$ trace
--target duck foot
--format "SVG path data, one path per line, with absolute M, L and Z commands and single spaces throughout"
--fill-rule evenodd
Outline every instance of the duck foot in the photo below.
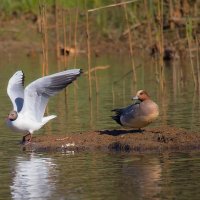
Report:
M 138 131 L 139 133 L 143 133 L 144 131 L 144 129 L 139 128 Z

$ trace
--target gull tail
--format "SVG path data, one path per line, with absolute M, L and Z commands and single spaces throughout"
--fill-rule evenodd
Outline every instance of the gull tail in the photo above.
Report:
M 58 116 L 54 115 L 50 115 L 50 116 L 43 117 L 42 120 L 42 124 L 44 125 L 45 124 L 52 119 L 56 118 Z

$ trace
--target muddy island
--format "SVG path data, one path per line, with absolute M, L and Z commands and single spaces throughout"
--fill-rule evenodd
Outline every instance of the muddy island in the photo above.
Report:
M 191 131 L 185 129 L 165 126 L 160 127 L 152 128 L 146 128 L 140 132 L 126 129 L 106 130 L 95 131 L 81 132 L 73 134 L 61 135 L 34 135 L 32 143 L 25 146 L 24 147 L 25 150 L 30 151 L 28 150 L 39 152 L 48 152 L 87 151 L 113 151 L 136 152 L 154 152 L 177 151 L 192 150 L 196 150 L 200 149 L 200 133 Z

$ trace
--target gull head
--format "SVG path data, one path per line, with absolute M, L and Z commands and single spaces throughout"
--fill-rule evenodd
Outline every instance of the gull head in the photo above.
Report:
M 18 115 L 19 114 L 15 111 L 11 111 L 8 116 L 8 119 L 11 121 L 13 121 L 17 119 Z

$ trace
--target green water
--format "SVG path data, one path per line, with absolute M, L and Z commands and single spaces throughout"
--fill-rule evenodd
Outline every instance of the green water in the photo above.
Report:
M 31 152 L 24 152 L 18 143 L 22 135 L 14 133 L 5 126 L 5 118 L 12 107 L 11 103 L 6 93 L 7 82 L 13 73 L 20 69 L 25 72 L 25 85 L 41 76 L 42 72 L 41 65 L 41 57 L 37 56 L 33 58 L 27 57 L 24 53 L 17 52 L 2 55 L 0 63 L 0 77 L 1 81 L 0 92 L 1 106 L 0 137 L 0 199 L 79 199 L 105 199 L 109 200 L 122 199 L 200 199 L 199 189 L 200 183 L 200 163 L 200 152 L 157 154 L 144 154 L 92 152 L 82 153 L 70 152 L 50 154 L 42 154 Z M 187 62 L 182 63 L 178 61 L 165 67 L 165 90 L 161 91 L 157 77 L 155 63 L 145 56 L 141 56 L 136 60 L 137 72 L 137 85 L 132 84 L 131 66 L 129 57 L 119 56 L 103 56 L 92 59 L 92 66 L 109 66 L 109 68 L 97 71 L 92 73 L 92 100 L 89 102 L 89 86 L 87 75 L 82 75 L 75 84 L 69 86 L 68 90 L 61 93 L 49 101 L 48 113 L 59 116 L 35 134 L 59 134 L 63 133 L 75 134 L 80 131 L 119 128 L 117 124 L 110 119 L 111 109 L 131 104 L 131 98 L 138 89 L 144 89 L 149 92 L 153 100 L 157 102 L 160 108 L 160 118 L 150 126 L 170 125 L 199 131 L 200 107 L 199 97 L 195 92 Z M 58 65 L 57 61 L 51 55 L 49 73 L 53 73 L 65 67 L 63 61 Z M 77 58 L 77 66 L 87 72 L 87 63 L 86 54 Z M 68 66 L 74 66 L 74 57 L 69 60 Z

